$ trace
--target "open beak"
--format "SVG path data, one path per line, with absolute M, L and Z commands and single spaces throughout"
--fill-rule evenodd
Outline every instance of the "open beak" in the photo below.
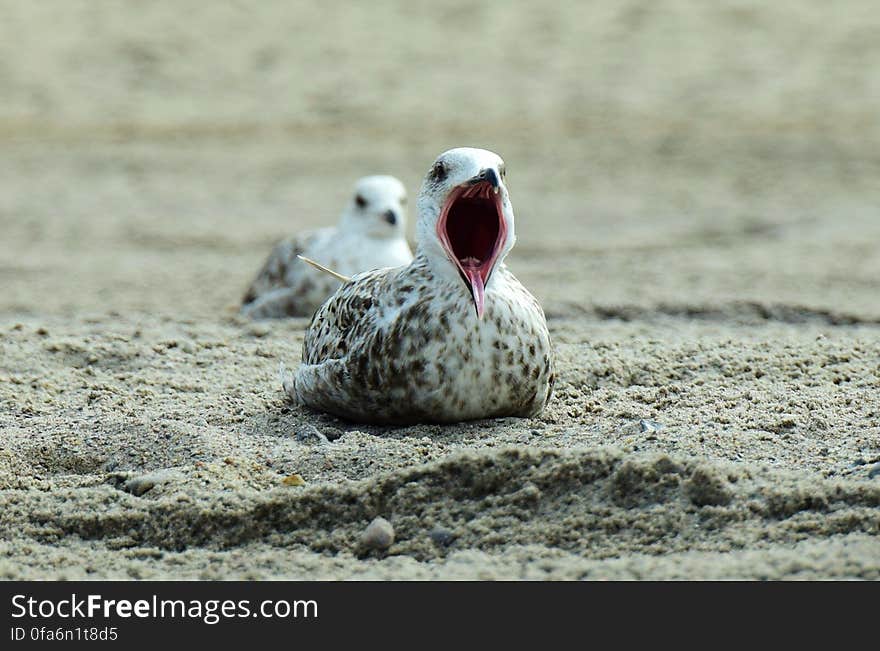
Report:
M 482 319 L 485 309 L 485 288 L 497 263 L 503 245 L 507 237 L 507 224 L 503 214 L 498 171 L 492 168 L 487 168 L 450 192 L 441 210 L 437 225 L 438 236 L 447 254 L 456 266 L 463 280 L 471 293 L 478 318 Z

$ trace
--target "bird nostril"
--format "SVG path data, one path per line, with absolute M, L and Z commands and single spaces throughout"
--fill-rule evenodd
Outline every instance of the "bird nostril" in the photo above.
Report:
M 391 225 L 395 225 L 397 222 L 397 218 L 395 214 L 392 210 L 387 210 L 383 215 L 386 222 L 387 222 Z

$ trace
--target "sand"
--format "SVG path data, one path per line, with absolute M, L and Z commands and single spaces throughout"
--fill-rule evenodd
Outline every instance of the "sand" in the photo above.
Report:
M 0 477 L 0 578 L 373 579 L 880 579 L 880 76 L 880 17 L 869 0 L 832 7 L 817 3 L 700 2 L 558 3 L 552 11 L 524 2 L 493 4 L 380 2 L 346 11 L 318 2 L 223 5 L 81 1 L 30 3 L 0 0 Z M 415 193 L 420 177 L 438 152 L 456 145 L 488 146 L 506 158 L 519 234 L 509 265 L 545 306 L 556 349 L 559 380 L 553 401 L 539 418 L 393 428 L 362 426 L 307 411 L 287 401 L 277 379 L 278 364 L 297 365 L 306 319 L 253 323 L 236 316 L 237 301 L 275 239 L 333 220 L 355 179 L 365 173 L 394 173 Z M 376 516 L 394 525 L 394 543 L 385 551 L 365 547 L 362 533 Z

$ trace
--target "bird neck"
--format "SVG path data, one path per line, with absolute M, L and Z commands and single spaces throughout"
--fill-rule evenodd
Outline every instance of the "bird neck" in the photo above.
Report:
M 451 282 L 461 282 L 457 268 L 454 264 L 447 256 L 439 242 L 425 244 L 424 242 L 420 242 L 417 247 L 415 259 L 419 265 L 430 271 L 433 277 Z

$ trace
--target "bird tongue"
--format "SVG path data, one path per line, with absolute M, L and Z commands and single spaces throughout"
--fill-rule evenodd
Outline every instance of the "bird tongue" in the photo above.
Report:
M 478 318 L 482 318 L 484 311 L 484 281 L 481 270 L 482 266 L 479 260 L 471 257 L 460 260 L 462 270 L 470 285 Z

